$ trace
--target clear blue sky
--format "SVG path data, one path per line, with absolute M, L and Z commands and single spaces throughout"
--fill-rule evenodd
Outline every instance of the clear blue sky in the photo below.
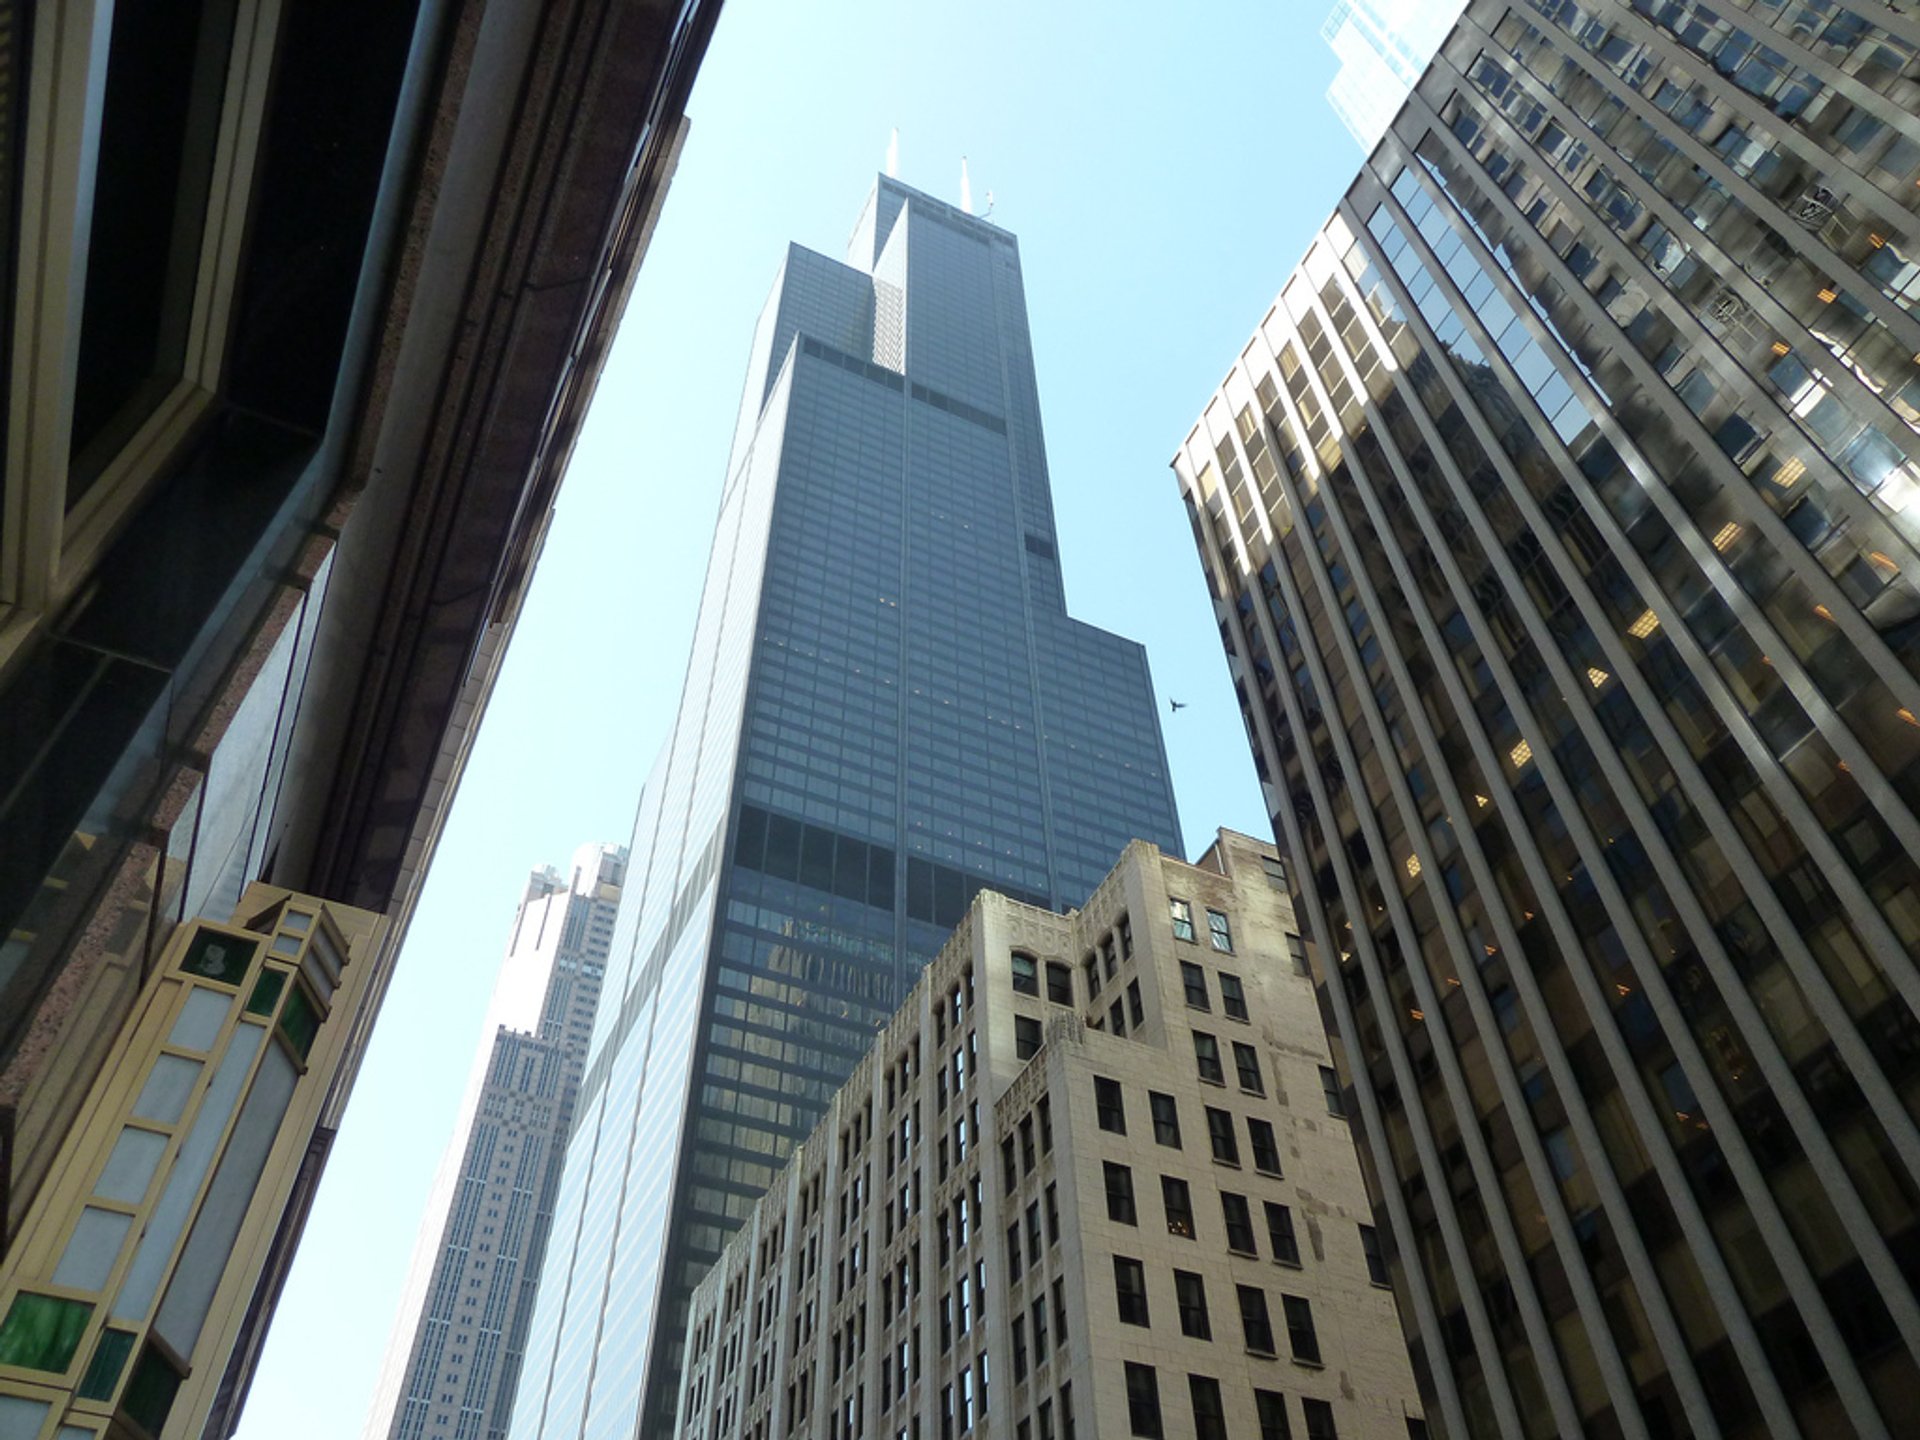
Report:
M 898 125 L 902 180 L 957 203 L 960 156 L 969 156 L 974 202 L 1020 238 L 1070 609 L 1148 646 L 1190 854 L 1221 824 L 1265 834 L 1266 817 L 1168 460 L 1362 159 L 1322 99 L 1335 65 L 1316 32 L 1332 0 L 1204 5 L 828 0 L 727 0 L 689 107 L 692 132 L 560 498 L 557 518 L 454 808 L 281 1306 L 240 1432 L 244 1440 L 345 1440 L 360 1432 L 432 1174 L 447 1140 L 515 905 L 528 871 L 593 840 L 626 841 L 639 785 L 672 717 L 755 318 L 789 239 L 838 257 Z M 1167 717 L 1169 695 L 1190 707 Z

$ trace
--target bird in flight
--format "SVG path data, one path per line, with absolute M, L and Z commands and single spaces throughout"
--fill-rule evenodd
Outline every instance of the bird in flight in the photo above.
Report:
M 1187 707 L 1187 702 L 1182 702 L 1169 698 L 1170 713 L 1175 713 Z

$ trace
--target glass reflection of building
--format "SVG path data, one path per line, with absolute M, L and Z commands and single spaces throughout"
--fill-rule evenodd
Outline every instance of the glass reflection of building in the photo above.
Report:
M 1135 835 L 1174 849 L 1179 835 L 1143 650 L 1066 616 L 1017 246 L 1011 234 L 883 178 L 856 226 L 845 264 L 793 246 L 757 329 L 679 716 L 646 788 L 511 1430 L 516 1439 L 670 1434 L 691 1288 L 812 1125 L 982 885 L 1053 907 L 1082 901 Z
M 1920 202 L 1919 23 L 1884 6 L 1474 3 L 1261 325 L 1176 459 L 1283 850 L 1289 853 L 1339 1032 L 1431 1413 L 1453 1434 L 1814 1436 L 1901 1433 L 1919 1400 L 1920 1174 L 1920 813 L 1920 318 L 1914 311 Z
M 1341 65 L 1327 92 L 1328 103 L 1364 151 L 1370 151 L 1380 140 L 1463 7 L 1464 0 L 1337 0 L 1322 25 L 1321 34 Z

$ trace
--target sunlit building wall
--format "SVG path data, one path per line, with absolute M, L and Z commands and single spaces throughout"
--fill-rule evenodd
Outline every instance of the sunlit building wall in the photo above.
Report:
M 678 1438 L 995 1435 L 1030 1440 L 1143 1436 L 1420 1440 L 1427 1434 L 1307 965 L 1276 856 L 1265 843 L 1225 831 L 1193 866 L 1136 843 L 1082 908 L 1060 916 L 983 893 L 694 1296 Z
M 503 1435 L 511 1411 L 575 1101 L 597 1006 L 626 864 L 624 848 L 589 844 L 576 851 L 566 875 L 551 865 L 532 872 L 516 914 L 482 1033 L 489 1039 L 477 1058 L 417 1236 L 413 1260 L 363 1435 L 368 1440 L 444 1440 Z
M 1915 20 L 1887 9 L 1646 4 L 1472 4 L 1174 459 L 1305 932 L 1317 948 L 1383 1213 L 1400 1239 L 1397 1281 L 1432 1413 L 1455 1435 L 1903 1434 L 1919 1401 L 1920 1172 L 1920 813 L 1920 316 L 1915 316 L 1920 160 Z

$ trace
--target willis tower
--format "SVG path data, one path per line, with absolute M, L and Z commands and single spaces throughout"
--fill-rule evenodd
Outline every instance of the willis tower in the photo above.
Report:
M 1056 909 L 1080 904 L 1135 836 L 1181 854 L 1176 812 L 1143 649 L 1066 614 L 1017 242 L 1007 232 L 883 176 L 872 191 L 842 262 L 792 245 L 758 324 L 678 716 L 646 785 L 510 1432 L 514 1440 L 610 1440 L 671 1433 L 689 1296 L 697 1281 L 818 1117 L 981 886 Z

